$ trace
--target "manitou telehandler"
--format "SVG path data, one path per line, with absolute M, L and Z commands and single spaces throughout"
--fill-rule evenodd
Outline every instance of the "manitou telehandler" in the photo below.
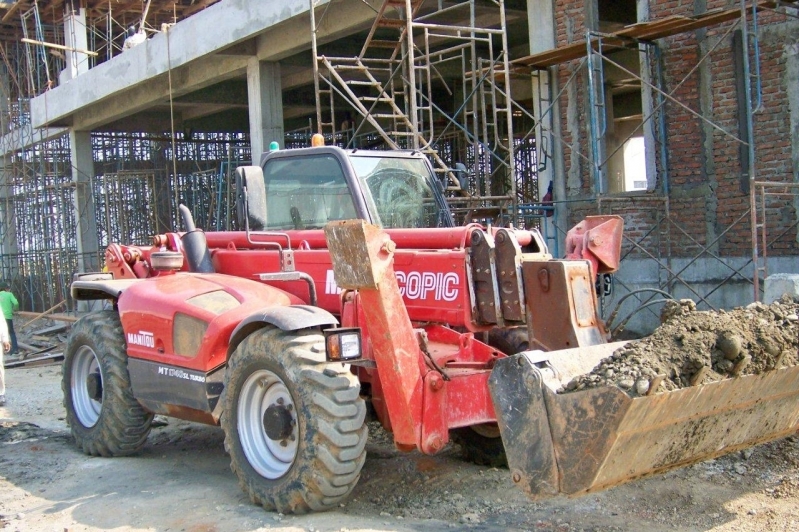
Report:
M 614 350 L 598 317 L 594 278 L 618 267 L 622 220 L 612 216 L 587 218 L 568 234 L 569 259 L 553 259 L 538 231 L 468 225 L 456 228 L 433 170 L 423 155 L 415 152 L 342 150 L 332 146 L 266 153 L 260 166 L 237 169 L 239 231 L 205 233 L 195 227 L 190 210 L 180 207 L 186 232 L 156 235 L 149 246 L 110 244 L 105 255 L 106 272 L 78 275 L 71 288 L 75 300 L 110 300 L 109 309 L 83 316 L 73 327 L 65 354 L 63 388 L 68 421 L 77 444 L 89 455 L 116 456 L 134 453 L 144 446 L 154 413 L 222 426 L 234 473 L 253 502 L 284 513 L 329 509 L 344 500 L 356 485 L 365 457 L 367 404 L 401 449 L 436 454 L 453 438 L 477 463 L 508 463 L 512 480 L 534 497 L 583 494 L 790 434 L 799 426 L 799 368 L 790 367 L 691 388 L 632 398 L 615 386 L 556 394 L 571 378 L 587 372 Z

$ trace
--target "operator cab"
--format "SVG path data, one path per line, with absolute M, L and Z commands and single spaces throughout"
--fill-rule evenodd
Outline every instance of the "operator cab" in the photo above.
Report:
M 453 220 L 429 162 L 421 153 L 412 151 L 383 151 L 345 150 L 332 146 L 272 151 L 263 156 L 260 169 L 246 166 L 238 175 L 239 207 L 239 220 L 252 231 L 278 231 L 308 229 L 322 229 L 330 220 L 363 219 L 384 228 L 422 228 L 453 227 Z

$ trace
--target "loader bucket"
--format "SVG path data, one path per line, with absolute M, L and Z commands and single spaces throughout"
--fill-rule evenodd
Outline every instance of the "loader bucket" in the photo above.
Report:
M 539 351 L 526 352 L 498 361 L 489 379 L 490 390 L 513 481 L 535 500 L 559 494 L 572 496 L 605 489 L 635 479 L 677 468 L 792 434 L 799 430 L 799 365 L 677 390 L 632 398 L 619 388 L 609 386 L 559 394 L 555 391 L 574 376 L 589 370 L 621 344 L 606 345 L 544 353 Z

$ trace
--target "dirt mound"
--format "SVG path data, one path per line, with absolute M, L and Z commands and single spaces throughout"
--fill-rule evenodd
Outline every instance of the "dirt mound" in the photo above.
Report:
M 726 312 L 697 311 L 692 300 L 670 301 L 665 305 L 661 314 L 661 324 L 652 335 L 642 340 L 626 344 L 600 363 L 592 372 L 576 377 L 559 391 L 565 392 L 608 385 L 616 385 L 633 397 L 660 391 L 666 391 L 728 378 L 744 374 L 756 374 L 771 369 L 799 364 L 797 352 L 799 348 L 799 304 L 788 296 L 769 305 L 755 303 Z

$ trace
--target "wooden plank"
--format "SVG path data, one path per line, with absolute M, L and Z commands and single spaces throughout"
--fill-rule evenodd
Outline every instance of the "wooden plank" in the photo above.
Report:
M 18 1 L 13 4 L 3 16 L 2 18 L 2 22 L 8 22 L 10 19 L 16 12 L 21 6 L 21 3 L 22 2 Z
M 22 356 L 28 356 L 32 353 L 37 353 L 52 349 L 56 346 L 52 345 L 43 348 L 41 345 L 35 345 L 19 341 L 18 340 L 18 348 L 30 352 Z
M 73 314 L 61 313 L 54 313 L 47 316 L 47 319 L 58 321 L 61 321 L 73 323 L 77 321 L 80 317 Z M 15 312 L 15 316 L 18 316 L 26 318 L 34 318 L 41 315 L 40 313 L 23 311 Z
M 42 365 L 51 363 L 55 363 L 63 359 L 64 355 L 62 351 L 56 353 L 52 353 L 33 358 L 28 358 L 17 361 L 7 361 L 4 365 L 6 369 L 31 366 Z
M 615 49 L 633 45 L 625 39 L 634 39 L 646 42 L 668 37 L 734 20 L 740 17 L 741 13 L 739 7 L 730 9 L 717 9 L 691 17 L 675 15 L 651 21 L 637 23 L 626 27 L 602 39 L 603 48 Z M 585 41 L 569 44 L 550 50 L 517 59 L 510 63 L 520 65 L 538 68 L 544 68 L 586 56 L 587 48 Z M 760 1 L 757 10 L 772 9 L 776 6 L 776 2 Z
M 56 325 L 37 330 L 32 332 L 31 334 L 36 335 L 48 335 L 55 334 L 66 331 L 69 325 L 62 323 Z

